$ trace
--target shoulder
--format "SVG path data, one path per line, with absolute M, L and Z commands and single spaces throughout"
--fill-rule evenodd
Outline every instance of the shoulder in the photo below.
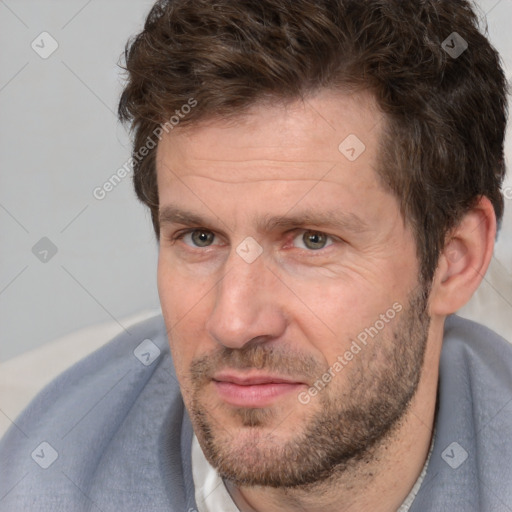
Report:
M 480 324 L 453 315 L 446 320 L 440 365 L 434 447 L 425 479 L 410 511 L 444 510 L 487 511 L 496 510 L 504 503 L 512 503 L 512 406 L 512 345 L 491 330 Z
M 138 389 L 136 383 L 149 377 L 162 365 L 167 366 L 173 372 L 162 315 L 158 315 L 129 327 L 106 344 L 72 366 L 57 377 L 39 393 L 18 418 L 16 425 L 28 431 L 34 431 L 45 424 L 50 418 L 58 418 L 62 424 L 67 424 L 74 412 L 82 410 L 84 402 L 89 402 L 90 397 L 100 398 L 102 392 L 117 398 L 124 397 L 128 399 L 136 397 Z
M 440 365 L 439 393 L 441 407 L 445 405 L 452 415 L 458 411 L 460 424 L 466 424 L 467 431 L 472 430 L 472 439 L 481 439 L 488 449 L 495 445 L 503 445 L 502 435 L 510 434 L 506 443 L 512 455 L 512 375 L 512 345 L 493 331 L 480 324 L 453 315 L 447 319 Z
M 41 510 L 81 510 L 91 500 L 113 499 L 119 493 L 114 502 L 118 507 L 131 495 L 135 501 L 148 492 L 148 481 L 129 482 L 140 471 L 159 480 L 159 442 L 162 425 L 169 422 L 169 414 L 176 413 L 178 423 L 183 416 L 183 406 L 168 347 L 167 334 L 162 316 L 158 315 L 129 328 L 105 345 L 64 372 L 43 389 L 15 421 L 0 442 L 0 499 L 0 510 L 29 510 L 36 498 Z M 154 503 L 158 502 L 158 489 L 155 488 Z M 166 493 L 161 493 L 161 500 L 166 501 Z
M 441 371 L 449 372 L 462 371 L 469 377 L 480 380 L 490 386 L 498 386 L 504 390 L 512 391 L 512 344 L 484 325 L 465 319 L 452 314 L 446 321 L 445 326 L 441 364 Z

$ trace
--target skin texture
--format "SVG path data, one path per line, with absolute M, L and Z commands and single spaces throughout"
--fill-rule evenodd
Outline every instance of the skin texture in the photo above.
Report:
M 255 106 L 249 113 L 232 121 L 214 120 L 167 134 L 159 144 L 157 158 L 161 229 L 158 274 L 159 292 L 174 362 L 186 406 L 205 456 L 226 480 L 229 491 L 241 510 L 344 510 L 395 511 L 409 493 L 425 462 L 433 430 L 439 359 L 445 317 L 468 301 L 489 265 L 496 227 L 492 206 L 484 197 L 449 237 L 431 287 L 430 300 L 418 281 L 419 270 L 412 232 L 401 216 L 396 198 L 382 187 L 376 175 L 379 139 L 385 122 L 369 93 L 346 94 L 323 91 L 303 102 Z M 273 375 L 293 382 L 290 389 L 257 406 L 227 403 L 213 379 L 225 371 L 243 377 Z M 352 133 L 362 141 L 366 149 L 352 162 L 337 147 Z M 330 367 L 331 377 L 325 387 L 313 395 L 309 392 Z M 377 332 L 358 350 L 351 348 L 372 325 Z M 318 215 L 347 222 L 334 226 L 310 218 Z M 269 217 L 293 217 L 289 224 L 267 225 Z M 200 220 L 171 215 L 177 209 L 188 211 Z M 342 369 L 333 365 L 343 357 Z M 298 397 L 310 396 L 307 405 Z

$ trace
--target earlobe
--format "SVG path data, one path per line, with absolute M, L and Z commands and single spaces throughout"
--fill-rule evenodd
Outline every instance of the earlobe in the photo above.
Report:
M 443 250 L 440 256 L 432 288 L 430 307 L 432 315 L 445 316 L 454 313 L 468 302 L 480 284 L 486 272 L 492 257 L 496 232 L 496 218 L 493 206 L 487 197 L 481 197 L 478 202 L 463 218 L 457 227 L 450 232 Z

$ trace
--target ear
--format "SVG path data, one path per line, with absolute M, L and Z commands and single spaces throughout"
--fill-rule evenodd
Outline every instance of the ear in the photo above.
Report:
M 496 233 L 496 218 L 493 206 L 488 197 L 481 197 L 478 202 L 463 218 L 457 227 L 450 232 L 446 239 L 445 247 L 440 256 L 437 269 L 433 280 L 430 304 L 430 314 L 444 316 L 454 313 L 468 302 L 480 284 L 486 272 L 492 258 Z

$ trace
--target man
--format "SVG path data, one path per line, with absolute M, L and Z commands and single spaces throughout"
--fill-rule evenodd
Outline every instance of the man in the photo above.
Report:
M 478 29 L 472 7 L 464 0 L 193 0 L 159 1 L 149 14 L 143 31 L 126 48 L 127 83 L 119 105 L 120 118 L 131 121 L 134 134 L 134 181 L 138 196 L 150 209 L 159 245 L 158 280 L 163 316 L 138 325 L 62 375 L 33 402 L 2 441 L 1 510 L 345 511 L 512 511 L 512 347 L 487 328 L 452 315 L 472 297 L 489 264 L 504 203 L 500 190 L 504 176 L 503 141 L 506 122 L 505 82 L 498 55 Z

